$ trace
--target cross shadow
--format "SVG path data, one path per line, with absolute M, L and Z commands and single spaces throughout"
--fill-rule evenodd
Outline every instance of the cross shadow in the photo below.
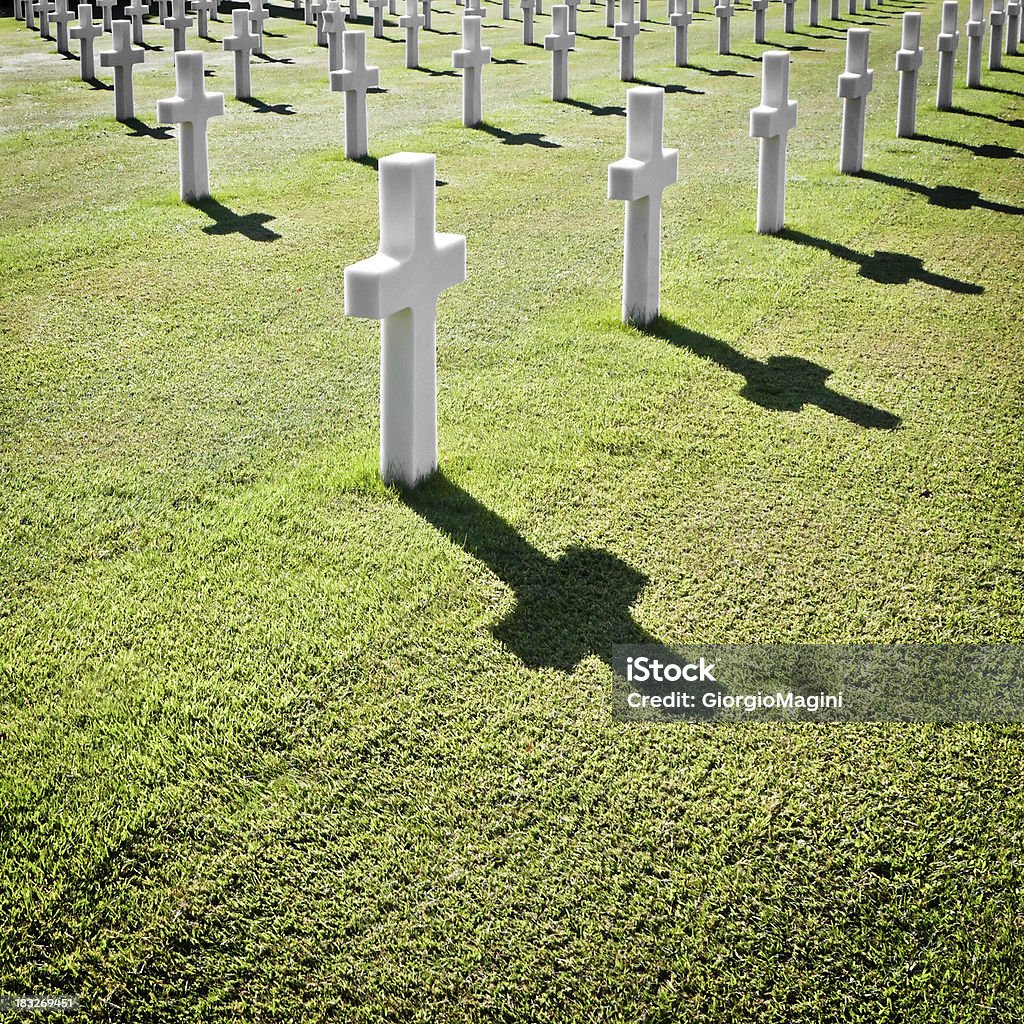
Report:
M 639 78 L 634 78 L 632 83 L 639 85 L 659 87 L 663 89 L 666 94 L 681 93 L 696 95 L 705 95 L 705 91 L 691 88 L 677 84 L 661 84 Z
M 421 66 L 415 68 L 409 69 L 433 77 L 460 77 L 455 70 L 440 70 Z
M 353 158 L 350 162 L 369 167 L 375 171 L 379 171 L 379 158 L 368 154 L 357 158 Z
M 970 151 L 974 156 L 995 159 L 1019 159 L 1024 158 L 1024 153 L 1006 146 L 994 144 L 986 144 L 978 145 L 951 139 L 937 137 L 918 133 L 913 136 L 916 140 L 938 145 Z
M 1024 208 L 982 199 L 979 192 L 949 185 L 929 186 L 907 179 L 891 176 L 872 171 L 863 170 L 856 176 L 892 187 L 900 188 L 926 197 L 930 205 L 953 210 L 966 210 L 977 208 L 1018 216 L 1024 214 Z
M 894 430 L 901 425 L 901 418 L 889 412 L 840 394 L 827 386 L 826 381 L 833 371 L 800 357 L 790 356 L 772 356 L 763 362 L 748 357 L 722 341 L 688 329 L 664 317 L 659 317 L 642 332 L 663 339 L 744 378 L 745 383 L 740 395 L 765 410 L 797 413 L 809 404 L 866 429 Z
M 164 49 L 164 47 L 159 45 L 154 45 L 144 42 L 139 44 L 138 43 L 139 47 L 147 51 L 156 52 L 162 52 Z
M 564 104 L 584 110 L 596 116 L 626 116 L 626 111 L 623 106 L 600 106 L 587 102 L 571 98 L 568 98 L 558 101 Z
M 525 66 L 525 62 L 514 59 L 508 59 L 492 58 L 492 63 L 502 65 L 518 65 Z
M 192 201 L 190 205 L 208 215 L 215 222 L 203 229 L 204 233 L 219 236 L 233 234 L 239 234 L 253 241 L 262 242 L 270 242 L 280 239 L 280 234 L 266 227 L 266 223 L 274 219 L 271 215 L 259 213 L 239 215 L 213 198 Z
M 1018 97 L 1022 94 L 1016 90 L 998 88 L 998 87 L 983 84 L 976 87 L 979 91 L 989 92 Z
M 89 85 L 92 89 L 99 90 L 112 91 L 114 87 L 112 85 L 95 78 L 86 80 L 85 84 Z
M 551 668 L 570 673 L 582 659 L 594 654 L 610 665 L 613 644 L 658 643 L 633 619 L 630 610 L 648 582 L 644 576 L 610 551 L 572 546 L 556 557 L 548 556 L 525 540 L 510 524 L 462 488 L 439 473 L 413 490 L 401 493 L 404 504 L 473 557 L 481 561 L 515 592 L 515 603 L 511 612 L 491 630 L 496 639 L 530 669 Z
M 287 116 L 295 115 L 298 112 L 292 108 L 291 104 L 286 103 L 274 104 L 268 104 L 261 100 L 250 97 L 249 98 L 239 99 L 238 102 L 248 105 L 257 113 L 272 113 Z
M 520 146 L 527 145 L 545 149 L 561 148 L 560 144 L 556 143 L 540 133 L 513 133 L 499 127 L 481 121 L 474 128 L 492 136 L 506 145 Z
M 822 239 L 785 227 L 776 237 L 827 252 L 831 255 L 858 265 L 860 276 L 880 284 L 906 284 L 913 280 L 958 294 L 982 294 L 985 289 L 979 285 L 934 273 L 925 269 L 920 258 L 900 253 L 876 250 L 872 254 L 862 253 L 840 244 Z
M 133 130 L 126 134 L 132 138 L 148 138 L 165 141 L 171 139 L 173 128 L 169 126 L 151 126 L 134 116 L 122 123 Z
M 606 41 L 614 43 L 618 43 L 618 39 L 614 37 L 604 36 L 595 36 L 580 32 L 576 32 L 576 36 L 593 41 Z
M 788 45 L 768 40 L 764 45 L 773 49 L 785 50 L 791 52 L 825 52 L 820 48 L 807 46 L 802 44 Z
M 265 53 L 261 54 L 252 53 L 252 56 L 257 59 L 267 63 L 283 65 L 294 65 L 295 61 L 290 58 L 275 58 Z
M 960 115 L 989 120 L 996 123 L 1016 128 L 1024 128 L 1024 119 L 1018 118 L 1005 118 L 1001 116 L 954 106 L 950 111 Z
M 691 63 L 687 67 L 691 70 L 717 77 L 735 77 L 754 78 L 754 75 L 730 69 L 713 69 L 696 65 Z

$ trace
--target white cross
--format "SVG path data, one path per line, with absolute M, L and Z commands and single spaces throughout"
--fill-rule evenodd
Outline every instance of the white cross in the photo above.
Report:
M 689 26 L 692 22 L 692 16 L 687 7 L 686 0 L 671 0 L 672 6 L 672 12 L 669 16 L 669 24 L 674 28 L 674 61 L 676 66 L 685 67 L 688 63 L 688 32 Z M 768 0 L 761 0 L 767 5 Z
M 942 8 L 941 29 L 937 39 L 938 63 L 938 79 L 936 101 L 936 110 L 949 110 L 952 106 L 955 60 L 959 42 L 958 21 L 958 0 L 944 0 Z
M 348 21 L 354 22 L 359 18 L 358 9 L 358 0 L 349 0 L 349 8 Z
M 627 134 L 626 157 L 608 166 L 608 198 L 625 202 L 625 229 L 622 314 L 623 322 L 644 325 L 655 319 L 660 311 L 660 268 L 662 192 L 678 178 L 678 150 L 663 148 L 664 88 L 641 86 L 630 89 L 627 94 Z
M 462 48 L 452 51 L 452 63 L 454 68 L 463 70 L 462 111 L 462 124 L 471 127 L 479 124 L 482 120 L 482 66 L 491 61 L 491 48 L 482 46 L 481 36 L 482 18 L 474 15 L 465 15 L 462 22 Z
M 223 115 L 225 111 L 224 96 L 220 93 L 207 93 L 205 89 L 204 56 L 201 51 L 183 51 L 175 54 L 175 64 L 177 93 L 175 97 L 157 101 L 157 119 L 162 123 L 179 124 L 180 195 L 183 201 L 188 202 L 209 197 L 210 193 L 208 151 L 208 122 L 213 117 Z
M 523 13 L 523 20 L 522 41 L 524 45 L 533 45 L 534 41 L 534 30 L 535 0 L 520 0 L 520 8 Z
M 970 0 L 970 6 L 968 19 L 966 23 L 966 33 L 968 37 L 968 51 L 966 75 L 966 84 L 968 88 L 980 87 L 981 81 L 982 49 L 985 31 L 984 10 L 984 0 Z
M 394 16 L 398 16 L 397 4 L 397 0 L 388 0 L 389 13 Z
M 873 71 L 868 68 L 870 36 L 870 30 L 865 28 L 851 28 L 847 34 L 846 60 L 845 71 L 838 77 L 838 97 L 844 100 L 840 160 L 840 173 L 857 174 L 863 169 L 864 140 L 867 96 L 873 88 Z
M 252 30 L 258 41 L 254 51 L 258 55 L 263 55 L 264 51 L 264 24 L 270 16 L 269 10 L 263 6 L 263 0 L 249 0 L 249 18 Z
M 424 29 L 428 31 L 432 30 L 432 0 L 421 0 L 421 9 L 424 22 Z
M 172 15 L 164 20 L 163 24 L 165 29 L 171 30 L 173 34 L 173 49 L 175 53 L 183 51 L 186 47 L 186 30 L 194 25 L 193 19 L 186 16 L 185 0 L 172 0 Z
M 329 72 L 339 70 L 343 67 L 342 56 L 342 36 L 346 29 L 346 18 L 338 0 L 328 0 L 327 8 L 321 15 L 323 29 L 328 41 L 328 64 Z
M 576 33 L 578 25 L 578 8 L 581 0 L 565 0 L 565 4 L 569 9 L 569 16 L 568 27 L 570 32 Z
M 605 7 L 605 19 L 606 27 L 614 29 L 614 25 L 616 24 L 616 0 L 606 0 Z
M 216 8 L 216 0 L 192 0 L 193 10 L 196 16 L 197 28 L 197 32 L 200 38 L 208 38 L 209 28 L 209 17 Z
M 161 25 L 163 25 L 169 14 L 170 0 L 156 0 L 158 11 L 158 20 Z
M 387 5 L 388 0 L 367 0 L 372 11 L 373 25 L 373 32 L 374 38 L 383 38 L 383 15 L 384 9 Z
M 415 68 L 419 67 L 418 50 L 418 34 L 425 21 L 419 13 L 416 0 L 406 0 L 406 15 L 399 17 L 398 22 L 399 26 L 406 29 L 406 68 Z
M 620 39 L 620 80 L 625 81 L 632 81 L 634 73 L 635 39 L 640 30 L 640 26 L 635 19 L 635 0 L 621 0 L 622 21 L 615 24 L 614 31 L 614 36 Z
M 144 18 L 149 12 L 149 7 L 146 0 L 133 0 L 123 8 L 125 15 L 130 20 L 132 28 L 132 39 L 135 44 L 140 45 L 144 44 Z
M 251 30 L 250 11 L 243 8 L 237 8 L 232 11 L 232 22 L 233 34 L 223 38 L 222 45 L 224 50 L 234 52 L 234 97 L 243 100 L 251 98 L 251 55 L 258 42 L 258 38 Z
M 322 14 L 326 11 L 328 0 L 313 0 L 311 7 L 313 13 L 316 35 L 316 45 L 322 47 L 327 47 L 327 39 L 322 20 Z
M 988 66 L 989 70 L 999 70 L 1002 66 L 1002 58 L 1004 27 L 1006 18 L 1005 11 L 1005 0 L 992 0 L 992 5 L 989 15 L 989 22 L 991 30 Z
M 96 0 L 96 5 L 101 9 L 102 17 L 103 31 L 109 34 L 112 30 L 113 10 L 117 0 Z
M 41 37 L 47 39 L 51 38 L 50 33 L 50 16 L 54 9 L 53 0 L 35 0 L 34 7 L 34 11 L 38 16 L 39 32 Z
M 75 18 L 68 8 L 68 0 L 56 0 L 55 11 L 50 14 L 50 21 L 56 25 L 56 47 L 58 52 L 66 55 L 70 54 L 69 29 L 69 23 Z
M 718 21 L 718 52 L 721 56 L 731 53 L 731 18 L 735 13 L 735 9 L 729 0 L 718 0 L 715 7 L 714 12 Z
M 78 5 L 78 25 L 70 30 L 70 36 L 80 43 L 80 75 L 82 80 L 88 82 L 96 78 L 95 67 L 94 40 L 103 34 L 101 25 L 93 21 L 93 9 L 91 4 L 86 3 Z
M 920 46 L 921 28 L 921 14 L 917 12 L 904 12 L 902 20 L 901 48 L 896 55 L 896 69 L 899 73 L 897 117 L 897 137 L 912 137 L 916 130 L 916 112 L 919 70 L 923 64 L 924 52 Z
M 313 7 L 313 0 L 303 0 L 304 20 L 305 25 L 315 26 L 316 22 L 316 16 Z
M 502 0 L 502 20 L 511 20 L 511 0 Z
M 23 11 L 26 29 L 36 31 L 35 8 L 33 0 L 24 0 L 24 7 Z
M 1019 0 L 1012 0 L 1006 6 L 1006 55 L 1017 55 L 1021 31 L 1021 22 L 1022 6 Z
M 552 53 L 552 99 L 556 101 L 565 100 L 568 96 L 568 52 L 575 47 L 575 35 L 568 30 L 568 6 L 556 5 L 552 7 L 552 32 L 544 37 L 544 48 Z
M 785 9 L 784 14 L 784 33 L 795 33 L 795 10 L 796 0 L 783 0 Z
M 766 13 L 769 4 L 769 0 L 751 0 L 751 4 L 754 15 L 754 41 L 758 44 L 764 44 L 766 37 Z
M 365 33 L 358 31 L 345 31 L 343 38 L 343 70 L 330 72 L 330 90 L 345 93 L 345 154 L 348 159 L 358 159 L 367 155 L 368 149 L 367 126 L 367 90 L 379 87 L 379 68 L 365 64 Z
M 400 152 L 379 162 L 381 235 L 378 254 L 346 269 L 344 274 L 345 314 L 358 317 L 382 319 L 380 472 L 385 481 L 412 487 L 437 469 L 436 305 L 441 292 L 466 280 L 466 240 L 464 235 L 436 233 L 435 206 L 435 156 Z
M 760 233 L 775 234 L 783 228 L 785 216 L 786 165 L 788 133 L 795 127 L 797 119 L 797 102 L 789 99 L 790 56 L 788 52 L 768 51 L 762 55 L 762 83 L 761 104 L 750 111 L 750 136 L 760 139 L 756 231 Z
M 477 16 L 482 19 L 486 18 L 486 8 L 483 7 L 482 0 L 469 0 L 464 11 L 464 15 Z
M 114 94 L 116 119 L 121 122 L 131 121 L 135 115 L 133 80 L 134 65 L 143 63 L 145 56 L 145 50 L 132 48 L 131 36 L 132 26 L 128 20 L 115 20 L 113 24 L 112 40 L 113 50 L 100 53 L 100 67 L 114 67 Z

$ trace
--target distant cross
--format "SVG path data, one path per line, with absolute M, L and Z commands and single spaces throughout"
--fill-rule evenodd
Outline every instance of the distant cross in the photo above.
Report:
M 398 0 L 388 0 L 388 5 L 389 13 L 393 16 L 398 16 L 398 8 L 397 6 Z
M 578 8 L 581 0 L 565 0 L 565 4 L 569 9 L 569 19 L 568 26 L 571 33 L 576 33 L 578 24 Z
M 358 7 L 358 0 L 349 0 L 349 5 L 348 22 L 354 22 L 359 18 Z
M 795 14 L 796 0 L 783 0 L 784 6 L 784 32 L 788 34 L 795 32 Z
M 482 66 L 491 61 L 491 48 L 482 46 L 481 36 L 482 20 L 479 16 L 467 15 L 462 20 L 462 37 L 463 47 L 452 52 L 452 62 L 454 68 L 463 70 L 462 107 L 462 122 L 464 126 L 472 127 L 482 123 Z
M 56 27 L 56 49 L 60 54 L 70 55 L 69 24 L 74 18 L 68 7 L 68 0 L 56 0 L 55 9 L 50 15 L 50 20 Z
M 770 0 L 751 0 L 754 17 L 754 42 L 758 44 L 764 44 L 766 40 L 766 14 Z M 834 0 L 837 4 L 838 0 Z M 837 13 L 835 17 L 839 17 Z
M 101 9 L 102 17 L 103 32 L 108 33 L 112 32 L 113 9 L 118 0 L 96 0 L 96 5 Z
M 535 14 L 538 16 L 543 16 L 543 0 L 535 0 Z
M 186 16 L 186 9 L 185 0 L 172 0 L 172 15 L 164 20 L 164 28 L 171 30 L 173 35 L 173 49 L 175 53 L 185 50 L 186 46 L 186 32 L 194 23 L 193 19 Z
M 35 5 L 33 0 L 24 0 L 23 8 L 23 12 L 26 29 L 35 31 L 37 27 L 35 16 Z
M 966 32 L 968 39 L 968 50 L 966 76 L 966 87 L 971 88 L 980 87 L 982 70 L 982 53 L 985 30 L 984 11 L 984 0 L 970 0 L 970 6 L 968 19 L 966 23 Z
M 614 34 L 620 41 L 620 58 L 619 63 L 620 79 L 625 82 L 633 81 L 634 75 L 635 41 L 641 27 L 635 20 L 635 0 L 621 0 L 621 7 L 622 21 L 615 23 Z
M 718 0 L 714 10 L 715 15 L 718 20 L 718 52 L 721 56 L 731 53 L 731 18 L 735 13 L 735 9 L 732 5 L 731 0 Z
M 535 0 L 520 0 L 520 7 L 523 13 L 523 21 L 522 40 L 524 45 L 534 45 L 534 28 Z
M 639 18 L 640 22 L 646 22 L 650 20 L 649 15 L 649 7 L 648 0 L 639 0 Z
M 511 0 L 502 0 L 502 20 L 511 20 Z
M 460 234 L 437 234 L 435 215 L 435 156 L 402 152 L 379 160 L 381 242 L 377 255 L 347 268 L 344 275 L 345 314 L 358 317 L 382 319 L 380 471 L 384 481 L 412 487 L 437 470 L 436 306 L 440 293 L 466 279 L 466 238 Z
M 1002 68 L 1002 55 L 1005 23 L 1006 19 L 1005 6 L 1005 0 L 992 0 L 992 5 L 989 15 L 989 22 L 991 30 L 988 66 L 989 70 L 998 70 Z
M 688 30 L 693 18 L 687 7 L 687 0 L 671 0 L 674 8 L 669 16 L 669 24 L 674 28 L 674 61 L 676 67 L 686 67 L 688 63 Z M 760 0 L 766 4 L 769 0 Z
M 1021 3 L 1017 0 L 1012 0 L 1006 6 L 1006 38 L 1005 53 L 1012 56 L 1017 54 L 1021 23 Z
M 419 29 L 424 25 L 424 19 L 418 12 L 417 0 L 406 0 L 406 15 L 400 17 L 398 21 L 399 26 L 406 29 L 406 68 L 419 68 Z
M 464 15 L 479 16 L 482 20 L 486 18 L 487 11 L 483 4 L 482 0 L 469 0 L 465 10 Z
M 808 25 L 811 27 L 819 27 L 819 0 L 809 0 L 809 4 Z
M 627 141 L 625 158 L 608 166 L 608 199 L 625 201 L 625 225 L 622 316 L 623 322 L 644 325 L 658 317 L 660 306 L 660 269 L 662 192 L 678 178 L 678 151 L 663 148 L 664 88 L 641 86 L 632 88 L 627 92 Z
M 148 0 L 132 0 L 124 9 L 124 13 L 131 23 L 132 39 L 135 44 L 140 46 L 144 45 L 144 18 L 149 12 Z
M 830 0 L 830 14 L 829 16 L 831 20 L 838 20 L 840 16 L 840 0 Z
M 315 14 L 313 10 L 313 0 L 303 0 L 304 23 L 309 26 L 315 26 L 316 22 Z
M 218 22 L 222 20 L 220 16 L 219 7 L 219 0 L 214 0 L 213 6 L 210 15 L 210 20 Z M 297 8 L 298 3 L 294 4 Z
M 616 0 L 606 0 L 605 5 L 605 21 L 606 27 L 614 29 L 616 22 L 616 17 L 617 5 Z
M 838 97 L 844 100 L 840 157 L 840 173 L 857 174 L 863 169 L 864 143 L 867 97 L 873 87 L 873 71 L 868 68 L 870 36 L 870 30 L 865 28 L 851 28 L 847 34 L 846 61 L 845 70 L 838 78 Z
M 91 4 L 86 3 L 78 5 L 78 25 L 70 30 L 70 36 L 80 43 L 80 76 L 82 80 L 88 82 L 96 79 L 94 46 L 96 38 L 102 36 L 102 25 L 93 21 L 93 9 Z
M 342 56 L 342 37 L 346 29 L 346 18 L 338 0 L 328 0 L 327 9 L 322 13 L 321 18 L 328 44 L 328 68 L 330 73 L 341 69 L 343 65 Z
M 158 20 L 162 27 L 169 15 L 169 11 L 171 0 L 155 0 L 158 10 Z
M 387 5 L 388 0 L 367 0 L 372 11 L 373 27 L 373 34 L 374 38 L 383 38 L 383 13 L 384 9 Z
M 568 30 L 568 6 L 555 4 L 552 8 L 552 32 L 544 37 L 544 48 L 552 53 L 552 100 L 560 101 L 568 98 L 568 52 L 575 47 L 575 35 Z
M 52 38 L 50 34 L 50 19 L 54 9 L 53 0 L 35 0 L 34 10 L 38 15 L 39 32 L 41 37 L 47 39 Z
M 179 124 L 180 198 L 186 202 L 207 198 L 210 194 L 208 151 L 208 122 L 212 117 L 221 116 L 225 113 L 224 95 L 220 93 L 207 93 L 205 89 L 204 56 L 201 51 L 183 51 L 175 54 L 175 64 L 177 93 L 175 97 L 157 101 L 157 119 L 162 123 Z
M 114 20 L 112 28 L 112 50 L 99 53 L 101 67 L 114 67 L 114 84 L 115 116 L 120 123 L 132 120 L 135 114 L 133 79 L 134 66 L 143 63 L 146 50 L 133 48 L 131 41 L 131 23 L 126 20 Z
M 848 13 L 852 15 L 857 13 L 857 0 L 848 0 Z
M 316 36 L 316 45 L 322 47 L 327 47 L 327 38 L 322 19 L 322 15 L 326 11 L 328 0 L 313 0 L 312 7 L 313 12 Z
M 249 10 L 248 14 L 253 34 L 257 36 L 257 44 L 253 52 L 260 56 L 264 55 L 264 25 L 271 13 L 263 4 L 263 0 L 249 0 Z
M 432 0 L 420 0 L 421 11 L 424 23 L 424 30 L 429 31 L 432 29 Z
M 216 8 L 216 0 L 192 0 L 193 10 L 196 16 L 197 30 L 198 36 L 205 39 L 209 37 L 209 20 L 210 16 Z
M 14 0 L 13 9 L 13 13 L 16 20 L 21 21 L 25 20 L 24 8 L 25 0 Z
M 367 126 L 367 90 L 379 87 L 379 67 L 367 66 L 365 60 L 365 48 L 366 38 L 364 32 L 348 30 L 343 34 L 342 70 L 330 72 L 331 90 L 345 93 L 345 156 L 350 159 L 358 159 L 367 155 L 368 149 Z
M 897 116 L 897 137 L 913 137 L 916 130 L 916 113 L 919 70 L 923 64 L 924 52 L 920 45 L 921 31 L 921 14 L 917 12 L 904 12 L 902 19 L 901 49 L 896 53 L 896 69 L 899 73 Z
M 236 99 L 243 100 L 251 98 L 251 56 L 258 42 L 256 34 L 251 30 L 250 11 L 244 8 L 237 8 L 232 11 L 232 24 L 233 34 L 225 37 L 222 42 L 223 49 L 234 53 L 234 95 Z
M 938 79 L 936 99 L 936 109 L 942 111 L 952 109 L 955 62 L 959 42 L 958 21 L 958 0 L 944 0 L 942 8 L 941 29 L 937 39 L 938 63 Z
M 783 228 L 785 219 L 786 166 L 788 133 L 795 127 L 797 118 L 797 102 L 789 99 L 790 56 L 788 52 L 768 51 L 762 55 L 762 85 L 761 104 L 750 111 L 750 136 L 759 139 L 759 161 L 756 229 L 758 233 L 775 234 Z

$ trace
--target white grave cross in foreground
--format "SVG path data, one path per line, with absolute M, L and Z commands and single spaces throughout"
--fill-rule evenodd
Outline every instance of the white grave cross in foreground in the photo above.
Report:
M 790 56 L 788 52 L 768 51 L 762 55 L 762 89 L 761 104 L 750 111 L 750 135 L 760 139 L 756 231 L 760 233 L 775 234 L 783 228 L 785 216 L 786 164 L 788 133 L 795 127 L 797 118 L 797 102 L 789 99 Z
M 237 8 L 232 11 L 233 34 L 223 38 L 222 45 L 224 50 L 234 52 L 234 97 L 241 100 L 251 99 L 251 55 L 258 42 L 258 38 L 251 30 L 250 12 L 243 8 Z
M 452 52 L 452 62 L 454 68 L 463 70 L 462 109 L 462 122 L 464 126 L 472 127 L 482 123 L 482 66 L 491 61 L 491 48 L 482 46 L 481 37 L 482 17 L 467 14 L 462 21 L 462 37 L 463 47 Z
M 350 159 L 358 159 L 367 155 L 368 149 L 367 126 L 367 90 L 379 86 L 379 68 L 365 64 L 365 32 L 348 30 L 343 34 L 343 68 L 330 74 L 331 90 L 345 92 L 345 156 Z
M 838 96 L 844 100 L 840 156 L 840 173 L 858 174 L 863 168 L 864 144 L 867 97 L 873 86 L 873 71 L 868 68 L 870 36 L 870 29 L 852 28 L 847 32 L 846 69 L 838 78 Z
M 381 235 L 378 254 L 346 269 L 344 277 L 345 314 L 382 320 L 380 473 L 385 481 L 412 487 L 437 469 L 436 305 L 440 293 L 466 279 L 466 239 L 460 234 L 437 234 L 435 215 L 435 156 L 400 152 L 379 162 Z
M 625 229 L 622 315 L 624 322 L 644 325 L 657 318 L 660 308 L 660 269 L 662 192 L 678 178 L 678 151 L 663 148 L 664 88 L 641 86 L 630 89 L 627 94 L 627 135 L 626 158 L 609 165 L 608 184 L 608 199 L 625 201 Z
M 225 114 L 224 96 L 220 93 L 207 93 L 205 89 L 204 66 L 204 54 L 198 51 L 183 51 L 175 54 L 177 93 L 175 97 L 158 101 L 156 114 L 159 122 L 179 124 L 180 199 L 187 202 L 210 197 L 208 152 L 208 123 L 211 118 Z
M 560 101 L 568 98 L 568 52 L 575 47 L 575 34 L 568 31 L 568 6 L 555 4 L 552 8 L 552 32 L 544 37 L 544 48 L 552 52 L 552 100 Z

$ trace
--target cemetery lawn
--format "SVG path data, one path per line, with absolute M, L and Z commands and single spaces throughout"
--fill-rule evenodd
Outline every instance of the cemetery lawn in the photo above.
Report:
M 7 17 L 0 24 L 0 453 L 0 994 L 77 994 L 87 1019 L 128 1021 L 1005 1022 L 1024 1019 L 1023 734 L 1018 726 L 929 725 L 633 727 L 609 719 L 610 653 L 614 642 L 1021 642 L 1024 638 L 1022 246 L 1024 57 L 965 92 L 964 4 L 954 113 L 933 111 L 939 2 L 925 2 L 919 138 L 893 139 L 900 2 L 812 29 L 783 37 L 781 6 L 771 5 L 768 48 L 753 46 L 749 8 L 733 19 L 734 56 L 714 54 L 715 17 L 695 15 L 688 68 L 676 69 L 661 0 L 637 45 L 637 75 L 666 88 L 666 145 L 680 148 L 680 181 L 665 194 L 662 320 L 645 333 L 619 323 L 622 205 L 605 200 L 607 164 L 623 155 L 625 91 L 600 7 L 583 6 L 567 104 L 548 101 L 550 56 L 489 13 L 482 130 L 459 125 L 458 8 L 443 0 L 421 44 L 422 71 L 407 71 L 396 19 L 366 49 L 386 91 L 370 97 L 370 153 L 436 152 L 439 229 L 467 234 L 469 279 L 439 301 L 438 366 L 442 476 L 412 495 L 385 488 L 376 478 L 379 324 L 343 317 L 343 267 L 377 250 L 376 166 L 343 159 L 342 98 L 326 90 L 326 56 L 293 11 L 275 5 L 250 105 L 231 100 L 211 129 L 212 202 L 179 204 L 175 134 L 154 125 L 155 100 L 174 93 L 168 31 L 147 25 L 153 50 L 135 76 L 139 122 L 117 125 L 110 91 L 76 81 L 77 66 Z M 787 45 L 800 121 L 790 138 L 787 231 L 778 238 L 753 233 L 757 156 L 746 122 L 760 95 L 758 54 Z M 843 29 L 870 24 L 876 85 L 869 104 L 865 175 L 837 175 Z M 195 32 L 217 90 L 231 91 L 230 58 Z

